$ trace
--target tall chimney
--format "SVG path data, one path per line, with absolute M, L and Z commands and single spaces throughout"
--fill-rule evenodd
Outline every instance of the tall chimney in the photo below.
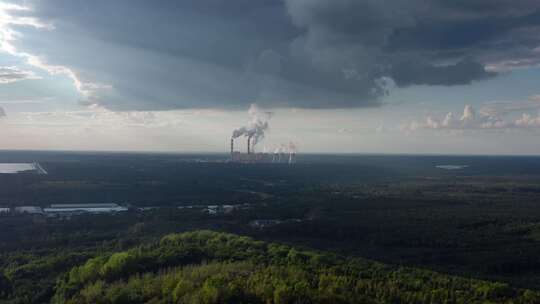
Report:
M 289 156 L 289 164 L 292 164 L 296 162 L 296 154 L 295 152 L 291 152 Z
M 251 136 L 248 136 L 247 147 L 247 153 L 250 154 L 251 152 Z
M 234 138 L 231 138 L 231 143 L 230 148 L 231 158 L 234 153 Z

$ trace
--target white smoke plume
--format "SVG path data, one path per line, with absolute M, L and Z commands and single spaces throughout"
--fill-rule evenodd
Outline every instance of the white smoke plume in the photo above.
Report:
M 287 144 L 281 144 L 277 147 L 274 150 L 273 161 L 276 162 L 282 162 L 282 160 L 286 161 L 291 164 L 295 162 L 296 160 L 296 155 L 298 151 L 296 144 L 291 141 Z
M 281 145 L 274 149 L 274 154 L 276 154 L 285 153 L 285 149 L 286 149 L 284 144 L 281 144 Z
M 251 142 L 252 148 L 265 138 L 265 132 L 268 130 L 269 126 L 268 122 L 272 116 L 272 112 L 266 112 L 262 111 L 258 108 L 256 104 L 252 104 L 249 109 L 248 113 L 251 118 L 247 125 L 239 128 L 233 131 L 232 138 L 234 139 L 238 138 L 242 136 L 251 138 Z
M 296 144 L 291 141 L 292 142 L 289 142 L 288 148 L 288 152 L 291 153 L 297 153 L 297 148 Z
M 294 154 L 298 152 L 297 145 L 292 141 L 287 144 L 281 144 L 277 147 L 274 150 L 274 154 Z

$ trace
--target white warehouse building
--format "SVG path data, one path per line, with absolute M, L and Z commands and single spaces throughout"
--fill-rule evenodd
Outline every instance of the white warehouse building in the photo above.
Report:
M 112 204 L 53 204 L 48 208 L 44 208 L 44 212 L 48 214 L 63 214 L 86 213 L 107 213 L 120 212 L 127 211 L 127 208 L 114 203 Z

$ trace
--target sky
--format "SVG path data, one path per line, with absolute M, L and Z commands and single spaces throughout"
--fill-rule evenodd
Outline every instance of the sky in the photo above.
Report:
M 133 0 L 22 0 L 0 2 L 0 149 L 187 152 L 227 152 L 233 131 L 258 129 L 257 151 L 271 151 L 294 144 L 300 152 L 318 153 L 517 154 L 540 154 L 540 0 L 169 0 L 155 1 Z M 238 149 L 245 149 L 245 132 L 236 139 Z

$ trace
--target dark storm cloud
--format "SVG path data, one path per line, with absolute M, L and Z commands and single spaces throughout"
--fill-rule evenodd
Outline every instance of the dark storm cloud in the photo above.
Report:
M 505 16 L 501 17 L 495 16 L 470 19 L 446 20 L 421 20 L 417 22 L 416 26 L 412 27 L 396 29 L 389 38 L 388 46 L 390 50 L 405 50 L 409 49 L 430 50 L 444 50 L 459 49 L 471 47 L 485 47 L 485 44 L 494 44 L 500 42 L 500 38 L 515 29 L 532 28 L 540 26 L 540 11 L 531 11 L 519 16 Z M 523 43 L 527 43 L 527 41 L 514 41 L 515 44 Z M 533 39 L 533 46 L 537 46 L 538 41 Z
M 489 0 L 457 1 L 433 1 L 367 0 L 363 1 L 345 0 L 328 1 L 324 0 L 286 0 L 290 14 L 295 24 L 306 29 L 305 37 L 311 52 L 325 57 L 325 61 L 348 64 L 350 69 L 366 69 L 376 75 L 385 75 L 393 78 L 398 86 L 406 86 L 414 84 L 443 85 L 465 84 L 494 76 L 495 74 L 484 69 L 484 65 L 491 63 L 485 59 L 491 57 L 507 58 L 516 49 L 528 48 L 531 56 L 535 56 L 532 50 L 540 45 L 540 1 L 493 1 Z M 517 36 L 522 30 L 530 30 L 521 37 Z
M 412 62 L 404 62 L 399 64 L 395 64 L 392 69 L 392 76 L 395 82 L 402 86 L 406 86 L 418 84 L 437 85 L 462 85 L 469 84 L 475 80 L 480 80 L 494 76 L 496 74 L 492 72 L 486 72 L 483 66 L 477 62 L 469 61 L 462 61 L 458 63 L 444 66 L 433 66 L 425 64 L 420 64 Z
M 386 91 L 383 79 L 392 78 L 398 86 L 425 85 L 461 85 L 495 76 L 495 72 L 486 71 L 485 67 L 518 57 L 525 62 L 535 62 L 539 53 L 533 50 L 540 45 L 540 1 L 524 0 L 410 0 L 250 0 L 104 1 L 43 0 L 34 2 L 35 13 L 40 19 L 55 24 L 55 30 L 45 33 L 26 33 L 18 43 L 21 49 L 34 51 L 52 63 L 69 66 L 85 80 L 113 85 L 113 89 L 92 100 L 114 109 L 235 108 L 256 102 L 266 106 L 283 106 L 317 108 L 376 106 Z

